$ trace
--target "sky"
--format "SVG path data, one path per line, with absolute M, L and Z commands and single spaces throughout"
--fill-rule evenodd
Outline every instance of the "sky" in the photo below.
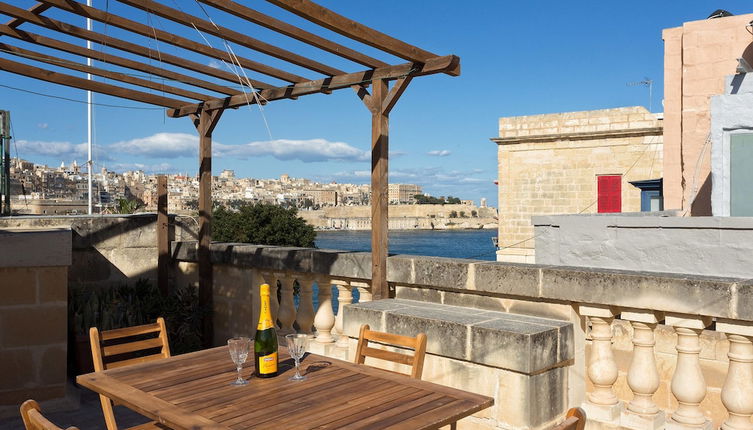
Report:
M 486 197 L 490 205 L 497 206 L 497 145 L 489 139 L 497 136 L 500 117 L 642 105 L 660 113 L 663 90 L 663 55 L 662 29 L 681 26 L 683 22 L 704 19 L 719 7 L 737 15 L 753 12 L 748 1 L 667 0 L 663 1 L 554 1 L 432 0 L 382 0 L 378 3 L 356 0 L 319 0 L 321 4 L 345 16 L 438 55 L 454 54 L 461 58 L 462 73 L 458 78 L 440 74 L 414 78 L 390 115 L 390 183 L 416 183 L 433 196 L 453 196 L 477 201 Z M 232 168 L 237 177 L 276 178 L 283 174 L 328 183 L 370 183 L 371 117 L 353 91 L 341 90 L 328 95 L 318 94 L 225 111 L 213 135 L 213 175 Z M 121 172 L 140 169 L 150 173 L 198 173 L 197 134 L 187 118 L 169 119 L 161 108 L 97 94 L 94 98 L 94 167 Z M 85 92 L 0 71 L 0 110 L 11 111 L 13 141 L 10 156 L 52 166 L 86 161 L 87 124 Z M 201 10 L 193 0 L 159 0 L 163 3 L 242 31 L 251 36 L 355 73 L 364 68 L 249 24 L 238 26 L 239 21 L 211 8 Z M 221 49 L 224 42 L 110 0 L 92 0 L 96 6 Z M 345 39 L 259 0 L 239 2 L 339 42 Z M 150 39 L 128 38 L 145 46 L 223 68 L 227 66 Z M 274 65 L 276 60 L 231 44 L 236 54 Z M 82 59 L 18 42 L 5 36 L 0 41 L 78 61 Z M 46 15 L 82 27 L 84 19 L 57 10 Z M 127 37 L 123 31 L 96 23 L 94 29 L 116 37 Z M 23 9 L 35 4 L 30 0 L 7 0 Z M 111 48 L 95 45 L 94 49 L 136 59 Z M 48 31 L 26 24 L 20 28 L 48 36 Z M 629 84 L 650 79 L 653 83 L 651 101 L 647 86 Z M 287 69 L 317 79 L 316 74 L 296 67 Z M 406 61 L 383 55 L 378 57 L 396 65 Z M 2 52 L 0 57 L 38 65 Z M 376 56 L 372 49 L 358 44 L 346 43 Z M 63 36 L 65 41 L 82 45 L 80 40 Z

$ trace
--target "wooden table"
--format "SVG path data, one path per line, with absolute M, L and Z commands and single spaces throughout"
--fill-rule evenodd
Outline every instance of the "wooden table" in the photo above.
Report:
M 226 346 L 156 361 L 77 376 L 78 384 L 104 395 L 152 419 L 176 429 L 315 429 L 347 428 L 352 429 L 435 429 L 493 405 L 492 398 L 410 378 L 406 376 L 309 353 L 302 361 L 301 368 L 307 379 L 303 381 L 289 381 L 288 377 L 293 374 L 292 361 L 284 348 L 280 347 L 280 376 L 264 379 L 253 377 L 253 360 L 247 361 L 241 374 L 251 382 L 244 386 L 230 386 L 237 375 Z

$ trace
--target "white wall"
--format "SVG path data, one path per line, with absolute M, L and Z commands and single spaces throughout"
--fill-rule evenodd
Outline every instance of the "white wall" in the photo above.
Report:
M 687 274 L 753 279 L 753 217 L 711 217 L 563 215 L 533 217 L 536 235 L 536 263 L 541 264 Z

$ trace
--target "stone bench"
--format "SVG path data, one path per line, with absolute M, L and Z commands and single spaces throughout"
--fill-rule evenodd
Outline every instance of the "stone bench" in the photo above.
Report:
M 492 414 L 494 418 L 516 428 L 543 428 L 558 418 L 567 409 L 567 368 L 574 360 L 574 331 L 571 322 L 434 303 L 400 299 L 389 299 L 348 305 L 344 307 L 343 321 L 345 334 L 352 338 L 357 338 L 361 324 L 369 324 L 371 329 L 409 336 L 422 332 L 427 334 L 427 360 L 424 379 L 495 397 L 495 406 L 481 417 Z M 457 373 L 448 379 L 447 372 Z

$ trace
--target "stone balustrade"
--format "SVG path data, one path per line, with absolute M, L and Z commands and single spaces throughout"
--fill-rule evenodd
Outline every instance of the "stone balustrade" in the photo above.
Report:
M 493 311 L 571 322 L 573 358 L 554 365 L 565 367 L 567 375 L 559 381 L 565 401 L 559 415 L 568 407 L 584 406 L 591 426 L 643 429 L 752 429 L 753 406 L 753 283 L 737 279 L 532 265 L 413 256 L 389 256 L 388 261 L 388 281 L 396 299 L 465 307 L 470 316 Z M 237 293 L 224 290 L 228 276 L 249 287 L 265 282 L 280 288 L 276 316 L 282 333 L 294 330 L 313 335 L 312 345 L 326 345 L 324 353 L 345 358 L 354 334 L 343 319 L 344 310 L 356 294 L 362 302 L 369 301 L 370 254 L 313 249 L 213 244 L 212 255 L 215 266 L 216 325 L 219 333 L 231 335 L 231 326 L 217 322 L 228 315 L 255 322 L 253 308 L 247 314 L 222 312 L 237 305 Z M 495 407 L 474 417 L 473 428 L 545 428 L 556 420 L 541 422 L 531 410 L 524 411 L 528 418 L 522 420 L 511 412 L 509 405 L 525 403 L 514 397 L 524 390 L 495 373 L 505 366 L 474 359 L 472 354 L 456 356 L 429 350 L 425 378 L 496 397 Z M 173 255 L 185 281 L 190 281 L 195 258 L 195 244 L 174 243 Z M 331 306 L 336 295 L 337 309 Z

